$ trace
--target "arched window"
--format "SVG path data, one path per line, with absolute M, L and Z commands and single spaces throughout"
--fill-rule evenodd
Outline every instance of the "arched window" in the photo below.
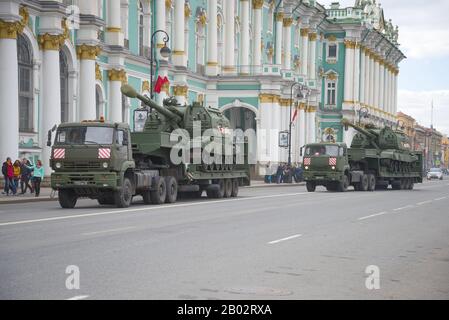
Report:
M 143 7 L 141 2 L 139 2 L 138 21 L 138 28 L 139 48 L 139 55 L 142 56 L 144 55 L 144 12 Z
M 19 130 L 23 132 L 31 132 L 34 130 L 33 125 L 33 59 L 30 43 L 23 35 L 19 35 L 17 41 L 18 74 L 19 108 Z
M 68 78 L 68 67 L 67 58 L 62 49 L 59 53 L 60 71 L 60 89 L 61 111 L 61 122 L 69 122 L 69 111 Z

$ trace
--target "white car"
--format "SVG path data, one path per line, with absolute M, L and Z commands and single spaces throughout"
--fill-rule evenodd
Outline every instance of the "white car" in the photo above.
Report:
M 443 180 L 443 173 L 441 169 L 439 168 L 431 168 L 427 174 L 427 178 L 428 180 L 435 179 Z

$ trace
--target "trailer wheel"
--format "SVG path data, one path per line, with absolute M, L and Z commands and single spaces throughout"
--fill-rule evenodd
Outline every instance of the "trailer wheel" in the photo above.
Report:
M 58 199 L 61 207 L 64 208 L 74 208 L 76 204 L 77 200 L 77 196 L 74 190 L 68 189 L 63 189 L 58 191 Z
M 167 191 L 166 186 L 166 182 L 164 178 L 159 176 L 155 176 L 153 182 L 153 189 L 150 193 L 151 202 L 154 204 L 161 204 L 165 202 Z
M 409 188 L 407 189 L 412 190 L 414 189 L 414 181 L 412 177 L 410 180 Z
M 219 184 L 219 189 L 216 193 L 216 198 L 223 198 L 225 194 L 225 183 L 223 179 L 219 179 L 217 182 L 218 186 Z
M 369 182 L 368 180 L 368 176 L 364 174 L 363 174 L 360 179 L 358 190 L 359 191 L 367 191 L 368 189 Z
M 150 190 L 144 190 L 142 194 L 142 196 L 144 204 L 151 204 L 151 197 Z
M 367 175 L 368 181 L 368 191 L 374 191 L 376 187 L 376 179 L 374 174 L 369 174 Z
M 316 184 L 315 183 L 311 181 L 307 181 L 306 184 L 306 188 L 308 192 L 315 192 L 316 188 Z
M 166 183 L 166 187 L 167 191 L 165 203 L 173 203 L 177 201 L 178 186 L 177 182 L 175 178 L 171 176 L 167 176 L 169 177 L 165 177 Z
M 115 205 L 119 208 L 124 208 L 129 207 L 132 201 L 132 186 L 131 182 L 128 178 L 124 178 L 122 187 L 120 190 L 116 191 L 114 195 Z
M 236 197 L 238 196 L 239 188 L 239 183 L 238 179 L 232 179 L 232 188 L 231 197 Z
M 231 197 L 232 194 L 233 184 L 231 179 L 225 179 L 224 182 L 224 197 L 227 198 Z
M 391 183 L 393 191 L 394 190 L 401 190 L 401 188 L 402 184 L 400 180 L 396 180 Z

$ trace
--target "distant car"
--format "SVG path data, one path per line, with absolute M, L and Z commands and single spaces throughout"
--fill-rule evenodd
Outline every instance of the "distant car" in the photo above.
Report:
M 427 174 L 427 178 L 428 180 L 435 179 L 443 180 L 443 173 L 442 169 L 438 168 L 431 168 Z

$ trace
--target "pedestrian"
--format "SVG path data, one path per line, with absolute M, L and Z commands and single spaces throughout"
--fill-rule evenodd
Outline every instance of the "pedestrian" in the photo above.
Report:
M 13 165 L 14 181 L 15 190 L 17 191 L 19 186 L 19 183 L 21 175 L 21 164 L 20 160 L 16 160 Z
M 14 196 L 16 194 L 16 190 L 14 182 L 14 168 L 12 163 L 11 158 L 8 157 L 6 161 L 5 163 L 4 161 L 2 168 L 2 172 L 4 173 L 5 181 L 5 190 L 4 190 L 7 196 L 9 196 L 9 192 L 10 190 Z
M 32 164 L 32 165 L 28 167 L 33 171 L 32 180 L 33 188 L 35 193 L 35 197 L 39 197 L 40 193 L 40 186 L 42 181 L 44 177 L 44 168 L 43 168 L 41 160 L 37 160 L 36 164 Z
M 282 182 L 283 178 L 284 169 L 284 165 L 282 164 L 278 166 L 276 174 L 276 183 L 278 184 Z
M 7 162 L 9 158 L 7 158 L 7 159 L 2 165 L 2 173 L 4 180 L 4 189 L 2 193 L 3 194 L 7 194 L 8 190 L 7 177 Z
M 28 167 L 30 166 L 30 162 L 28 160 L 24 158 L 22 161 L 21 170 L 21 177 L 20 182 L 21 190 L 21 194 L 25 194 L 28 188 L 30 189 L 30 193 L 33 193 L 33 188 L 30 183 L 31 176 L 32 170 Z

